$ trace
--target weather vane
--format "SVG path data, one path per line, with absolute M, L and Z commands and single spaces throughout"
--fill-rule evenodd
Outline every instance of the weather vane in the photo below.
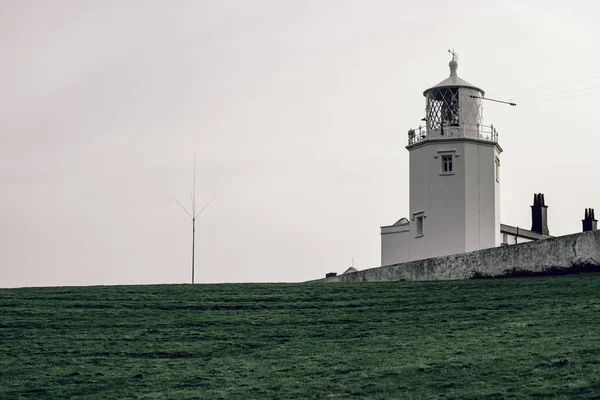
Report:
M 449 48 L 448 51 L 453 56 L 453 60 L 458 61 L 458 53 L 455 52 L 454 49 L 450 50 Z

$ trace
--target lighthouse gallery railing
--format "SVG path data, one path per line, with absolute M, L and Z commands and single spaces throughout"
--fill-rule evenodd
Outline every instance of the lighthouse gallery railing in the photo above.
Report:
M 459 138 L 461 137 L 470 138 L 494 142 L 498 142 L 498 133 L 494 126 L 461 124 L 458 126 L 450 126 L 430 131 L 429 132 L 425 126 L 420 126 L 415 129 L 409 129 L 408 134 L 408 146 L 428 139 L 453 138 Z M 448 133 L 445 135 L 439 133 L 444 130 Z

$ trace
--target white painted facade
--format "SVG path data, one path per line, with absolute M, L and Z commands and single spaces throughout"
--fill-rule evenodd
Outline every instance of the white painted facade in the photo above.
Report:
M 501 245 L 508 245 L 524 243 L 548 238 L 551 236 L 545 235 L 525 229 L 508 225 L 501 224 Z
M 450 77 L 424 92 L 426 100 L 426 126 L 408 132 L 409 142 L 406 148 L 409 152 L 410 193 L 408 223 L 381 227 L 381 264 L 386 265 L 434 257 L 461 253 L 499 246 L 502 240 L 500 225 L 500 178 L 499 173 L 501 148 L 497 141 L 497 131 L 492 127 L 483 126 L 481 101 L 484 91 L 457 77 L 457 62 L 453 59 L 449 65 L 451 70 Z
M 500 245 L 499 194 L 499 183 L 495 178 L 495 161 L 501 150 L 493 143 L 467 139 L 455 138 L 453 139 L 436 139 L 420 142 L 410 149 L 410 210 L 411 230 L 409 250 L 409 260 L 415 260 L 438 256 L 467 252 Z M 442 155 L 452 156 L 452 172 L 443 172 Z M 424 226 L 417 231 L 416 221 L 422 214 Z
M 382 248 L 381 257 L 381 264 L 386 265 L 410 261 L 410 225 L 407 219 L 403 225 L 400 220 L 394 225 L 385 227 L 381 227 L 381 244 Z
M 502 233 L 502 245 L 508 245 L 524 243 L 530 242 L 535 240 L 520 236 L 516 236 L 516 235 L 508 233 Z

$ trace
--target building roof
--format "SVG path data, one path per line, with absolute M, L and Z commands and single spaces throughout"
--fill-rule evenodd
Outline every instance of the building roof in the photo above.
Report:
M 401 227 L 405 227 L 404 230 L 405 231 L 407 230 L 410 224 L 410 222 L 406 217 L 402 217 L 392 225 L 381 226 L 382 229 L 387 228 Z
M 501 224 L 501 233 L 506 233 L 525 238 L 534 240 L 538 240 L 545 239 L 553 237 L 554 236 L 548 235 L 543 235 L 523 228 L 511 226 L 505 224 Z
M 462 87 L 474 89 L 480 92 L 482 97 L 486 93 L 481 89 L 475 86 L 463 79 L 458 77 L 457 73 L 458 63 L 454 59 L 449 62 L 450 72 L 450 76 L 444 80 L 432 87 L 424 91 L 422 95 L 426 96 L 428 92 L 434 89 L 444 88 L 449 87 Z
M 405 217 L 402 217 L 396 222 L 391 226 L 400 226 L 407 225 L 409 224 L 409 220 Z
M 353 267 L 348 268 L 346 271 L 345 270 L 342 274 L 342 275 L 345 274 L 354 272 L 358 272 L 360 270 L 358 270 Z

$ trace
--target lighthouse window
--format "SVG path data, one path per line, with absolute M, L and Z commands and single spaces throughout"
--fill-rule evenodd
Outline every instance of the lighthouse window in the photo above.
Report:
M 416 237 L 424 236 L 423 235 L 423 215 L 420 215 L 416 217 Z
M 415 233 L 415 238 L 422 237 L 424 234 L 424 222 L 425 214 L 422 210 L 421 212 L 415 213 L 413 215 L 413 221 L 415 221 L 415 228 L 414 235 Z
M 458 89 L 451 89 L 446 92 L 444 98 L 444 103 L 442 106 L 442 112 L 443 126 L 459 126 L 459 110 Z
M 442 172 L 445 173 L 449 173 L 453 171 L 453 156 L 451 155 L 443 155 L 441 156 L 442 164 Z
M 498 157 L 496 157 L 495 162 L 495 169 L 496 181 L 499 182 L 500 165 L 500 161 Z
M 441 129 L 442 130 L 446 127 L 454 127 L 459 126 L 459 118 L 460 112 L 459 97 L 460 89 L 453 87 L 447 88 L 433 89 L 425 95 L 427 99 L 426 108 L 426 112 L 427 128 L 433 130 Z

